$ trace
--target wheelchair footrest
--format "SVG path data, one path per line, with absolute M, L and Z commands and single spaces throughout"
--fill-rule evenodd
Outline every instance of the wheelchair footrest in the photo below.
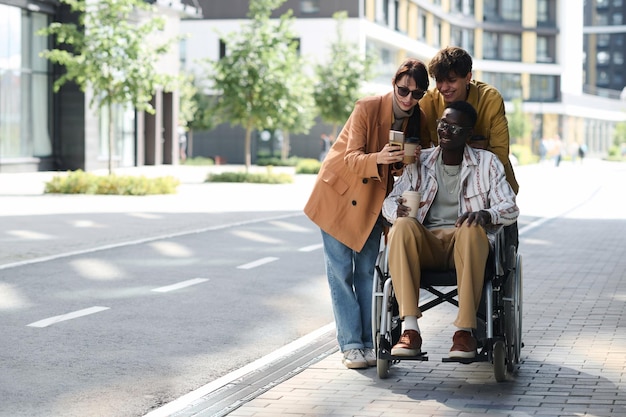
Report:
M 466 358 L 446 357 L 442 358 L 442 362 L 453 362 L 465 364 L 469 364 L 479 362 L 486 362 L 490 361 L 487 349 L 483 349 L 472 358 Z
M 391 355 L 389 351 L 381 350 L 378 358 L 381 359 L 395 361 L 411 360 L 418 361 L 428 361 L 427 352 L 422 352 L 415 356 L 403 356 Z

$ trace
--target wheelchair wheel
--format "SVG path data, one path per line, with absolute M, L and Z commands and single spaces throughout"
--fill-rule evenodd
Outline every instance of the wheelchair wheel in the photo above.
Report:
M 505 301 L 505 330 L 507 364 L 507 368 L 509 372 L 513 372 L 516 364 L 520 363 L 522 340 L 522 272 L 521 254 L 516 254 L 516 264 L 506 284 Z
M 506 375 L 507 371 L 506 364 L 506 353 L 505 342 L 499 340 L 494 343 L 493 348 L 493 358 L 494 376 L 497 382 L 502 382 L 506 380 Z

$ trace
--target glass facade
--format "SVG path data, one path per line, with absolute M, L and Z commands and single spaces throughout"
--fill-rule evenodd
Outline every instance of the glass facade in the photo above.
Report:
M 0 162 L 5 163 L 15 160 L 33 159 L 37 157 L 47 157 L 52 156 L 50 104 L 50 77 L 47 61 L 38 54 L 47 47 L 47 38 L 35 34 L 38 30 L 48 25 L 47 15 L 0 4 Z

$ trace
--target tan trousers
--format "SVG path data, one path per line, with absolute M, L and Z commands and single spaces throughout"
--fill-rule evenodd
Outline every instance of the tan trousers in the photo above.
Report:
M 388 263 L 394 289 L 399 305 L 401 318 L 408 316 L 422 317 L 418 304 L 420 287 L 421 269 L 444 270 L 456 268 L 459 308 L 454 325 L 461 328 L 476 328 L 476 313 L 480 302 L 483 286 L 486 263 L 489 253 L 489 243 L 484 227 L 464 225 L 458 228 L 427 229 L 413 217 L 402 217 L 397 219 L 390 231 L 388 243 Z

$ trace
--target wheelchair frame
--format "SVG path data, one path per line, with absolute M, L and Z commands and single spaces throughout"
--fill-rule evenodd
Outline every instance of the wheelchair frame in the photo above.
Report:
M 517 231 L 517 224 L 505 227 L 500 225 L 487 229 L 491 244 L 491 248 L 486 270 L 482 297 L 477 316 L 478 328 L 474 335 L 478 343 L 479 351 L 474 358 L 443 358 L 442 362 L 458 362 L 462 363 L 487 362 L 493 363 L 495 380 L 499 382 L 506 380 L 507 373 L 513 373 L 520 361 L 522 343 L 522 259 L 517 250 L 516 232 L 514 242 L 509 236 L 511 230 Z M 399 340 L 401 333 L 401 322 L 398 308 L 388 267 L 388 249 L 386 244 L 377 257 L 373 283 L 372 333 L 374 340 L 377 358 L 377 373 L 380 379 L 388 378 L 391 364 L 404 360 L 428 361 L 427 351 L 415 356 L 391 356 L 391 348 Z M 433 271 L 423 270 L 420 287 L 436 297 L 419 305 L 423 312 L 443 303 L 449 303 L 458 307 L 455 271 Z M 452 287 L 456 288 L 448 290 L 439 290 L 438 287 Z

